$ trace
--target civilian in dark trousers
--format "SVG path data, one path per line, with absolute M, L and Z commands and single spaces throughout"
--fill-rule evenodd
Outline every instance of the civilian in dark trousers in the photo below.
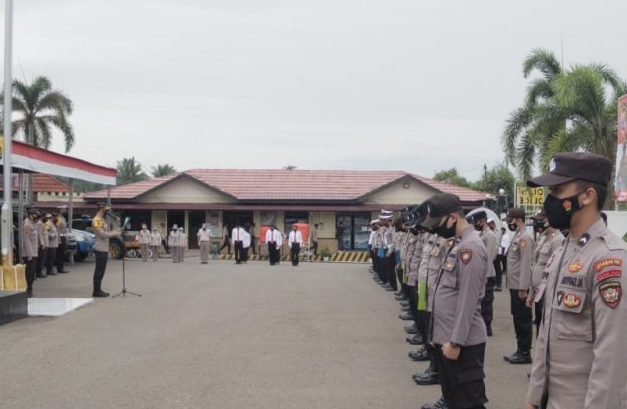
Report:
M 243 245 L 242 241 L 235 241 L 234 244 L 234 250 L 236 263 L 239 264 L 243 261 L 243 256 L 244 258 L 243 251 Z
M 241 264 L 244 258 L 243 251 L 243 243 L 244 235 L 246 234 L 243 228 L 241 228 L 240 224 L 236 223 L 231 235 L 233 242 L 235 256 L 236 264 Z
M 290 233 L 288 237 L 288 244 L 290 248 L 290 252 L 291 260 L 293 266 L 297 266 L 299 263 L 299 256 L 300 248 L 303 243 L 302 233 L 298 229 L 298 225 L 294 224 Z
M 495 291 L 501 291 L 502 287 L 502 279 L 503 271 L 501 267 L 501 261 L 499 260 L 499 256 L 498 254 L 493 262 L 496 276 L 495 277 L 495 282 L 494 287 Z

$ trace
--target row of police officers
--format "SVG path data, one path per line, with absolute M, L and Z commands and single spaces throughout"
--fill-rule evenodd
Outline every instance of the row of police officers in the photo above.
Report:
M 527 182 L 529 186 L 548 186 L 550 190 L 542 211 L 529 217 L 520 209 L 510 209 L 505 220 L 513 236 L 507 255 L 507 285 L 517 344 L 516 351 L 503 359 L 512 364 L 533 363 L 526 402 L 520 404 L 526 409 L 545 408 L 594 409 L 627 408 L 627 359 L 621 348 L 627 340 L 627 307 L 622 302 L 622 287 L 625 283 L 626 244 L 609 230 L 600 214 L 607 197 L 612 165 L 605 157 L 583 153 L 556 154 L 551 160 L 548 172 Z M 422 409 L 465 408 L 484 408 L 487 403 L 484 362 L 487 338 L 491 334 L 493 292 L 496 285 L 497 252 L 501 243 L 495 224 L 484 211 L 474 211 L 466 215 L 457 196 L 445 193 L 436 195 L 421 204 L 403 209 L 395 222 L 391 211 L 382 211 L 378 219 L 373 221 L 369 244 L 373 262 L 372 269 L 373 279 L 388 291 L 393 291 L 406 312 L 400 317 L 414 322 L 404 329 L 410 334 L 406 341 L 422 347 L 409 354 L 414 361 L 429 361 L 429 368 L 413 376 L 420 385 L 440 384 L 442 396 L 436 403 L 423 405 Z M 537 333 L 535 356 L 531 354 L 534 314 Z M 528 221 L 532 221 L 536 239 L 526 228 Z

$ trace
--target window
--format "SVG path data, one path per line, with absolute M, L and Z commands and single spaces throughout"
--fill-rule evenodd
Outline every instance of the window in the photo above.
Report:
M 290 232 L 294 223 L 308 223 L 308 212 L 285 212 L 285 232 L 288 233 Z

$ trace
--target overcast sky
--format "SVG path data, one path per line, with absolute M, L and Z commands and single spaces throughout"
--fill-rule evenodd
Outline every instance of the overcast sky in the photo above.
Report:
M 627 77 L 624 27 L 627 1 L 538 0 L 476 1 L 414 0 L 105 0 L 14 0 L 14 77 L 29 81 L 39 75 L 49 76 L 55 87 L 67 93 L 76 105 L 71 119 L 76 131 L 76 146 L 69 154 L 113 168 L 120 158 L 134 156 L 146 167 L 168 162 L 180 170 L 192 168 L 278 168 L 289 164 L 311 169 L 400 169 L 431 177 L 436 170 L 455 166 L 470 179 L 478 178 L 483 166 L 503 162 L 499 139 L 509 112 L 521 103 L 526 84 L 521 73 L 521 61 L 536 46 L 560 53 L 564 38 L 564 64 L 602 62 L 614 68 L 621 77 Z M 62 143 L 54 143 L 53 150 L 62 151 Z

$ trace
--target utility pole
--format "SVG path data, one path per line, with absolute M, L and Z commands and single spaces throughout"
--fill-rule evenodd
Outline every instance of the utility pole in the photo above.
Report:
M 1 213 L 2 219 L 1 229 L 3 266 L 12 266 L 12 252 L 13 238 L 11 233 L 12 227 L 12 181 L 11 158 L 12 136 L 12 124 L 11 120 L 12 108 L 12 34 L 13 0 L 6 0 L 5 17 L 4 82 L 4 106 L 3 113 L 4 126 L 3 153 L 2 151 L 4 189 L 3 194 L 4 200 Z

